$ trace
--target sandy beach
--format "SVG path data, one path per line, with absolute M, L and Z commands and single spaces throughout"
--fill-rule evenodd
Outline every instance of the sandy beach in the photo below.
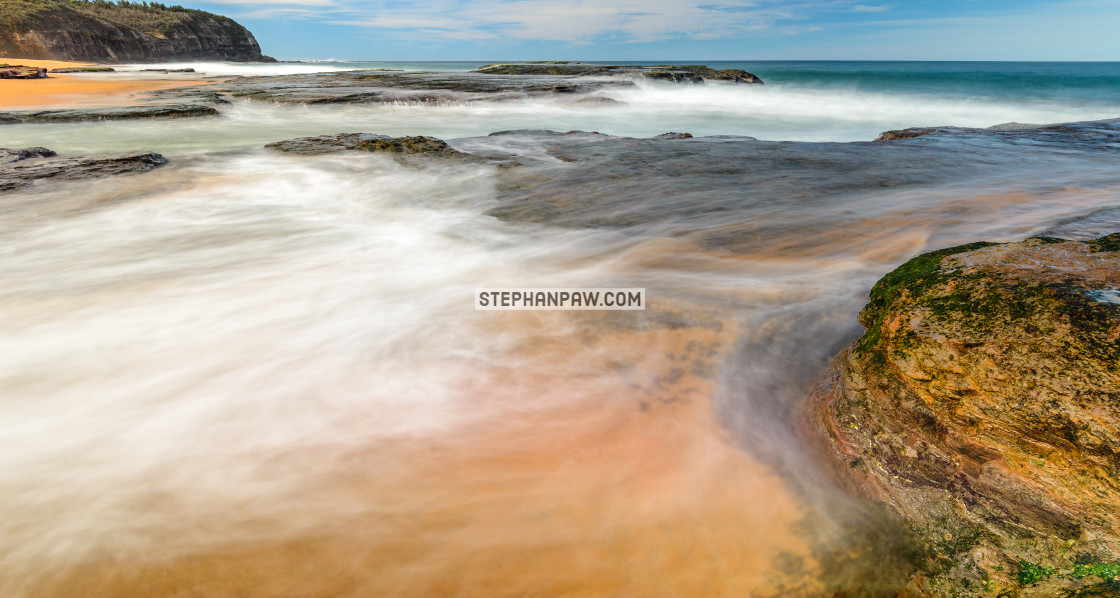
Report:
M 93 73 L 88 75 L 56 74 L 50 73 L 46 79 L 0 79 L 0 109 L 33 109 L 45 107 L 86 107 L 123 106 L 141 103 L 140 95 L 145 92 L 204 84 L 208 82 L 191 80 L 154 78 L 150 77 L 138 78 L 127 77 L 128 73 L 120 74 Z M 50 69 L 72 67 L 95 66 L 91 63 L 4 58 L 4 64 L 34 66 Z

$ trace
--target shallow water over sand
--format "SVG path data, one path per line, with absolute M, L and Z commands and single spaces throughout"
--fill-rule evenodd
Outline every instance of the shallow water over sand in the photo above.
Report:
M 208 596 L 816 595 L 894 581 L 906 568 L 892 552 L 895 532 L 864 505 L 845 498 L 801 425 L 802 394 L 833 355 L 861 332 L 854 318 L 876 278 L 919 251 L 978 240 L 1012 240 L 1054 229 L 1084 238 L 1120 228 L 1109 210 L 1120 208 L 1115 144 L 1103 137 L 1055 139 L 958 134 L 887 144 L 786 144 L 737 139 L 648 140 L 532 133 L 451 140 L 458 149 L 519 160 L 519 167 L 457 162 L 407 166 L 380 155 L 288 156 L 260 149 L 260 144 L 335 122 L 334 129 L 367 129 L 327 109 L 285 126 L 279 110 L 248 105 L 220 121 L 12 127 L 15 141 L 66 150 L 167 148 L 173 165 L 145 174 L 78 183 L 53 183 L 4 196 L 0 218 L 0 441 L 9 448 L 0 455 L 0 594 L 7 596 L 170 596 L 189 591 Z M 651 309 L 643 312 L 475 312 L 475 287 L 582 287 L 646 287 Z M 445 134 L 460 124 L 431 132 L 422 120 L 395 124 L 410 133 Z

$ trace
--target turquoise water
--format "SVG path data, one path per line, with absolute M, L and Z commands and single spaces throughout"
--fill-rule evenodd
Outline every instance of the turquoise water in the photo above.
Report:
M 738 68 L 748 70 L 760 76 L 769 84 L 825 88 L 840 88 L 868 92 L 902 92 L 964 98 L 1017 99 L 1028 101 L 1056 101 L 1120 106 L 1120 62 L 1095 63 L 1023 62 L 990 62 L 798 61 L 767 61 L 763 62 L 710 62 L 712 68 Z
M 870 93 L 907 93 L 941 97 L 1004 100 L 1012 99 L 1029 102 L 1058 102 L 1120 108 L 1120 62 L 949 62 L 927 61 L 719 61 L 665 60 L 661 61 L 598 61 L 594 64 L 702 64 L 719 69 L 731 68 L 747 70 L 759 76 L 769 85 L 816 89 L 839 89 Z M 354 61 L 290 62 L 254 65 L 226 65 L 247 73 L 276 71 L 295 72 L 381 68 L 423 71 L 467 71 L 502 60 L 489 61 Z
M 720 61 L 666 60 L 641 62 L 625 61 L 602 61 L 597 64 L 702 64 L 719 69 L 731 68 L 747 70 L 761 77 L 767 84 L 822 89 L 841 89 L 875 93 L 896 92 L 963 98 L 1017 99 L 1036 102 L 1053 101 L 1120 107 L 1120 62 L 940 62 L 918 61 Z M 394 68 L 430 71 L 466 71 L 494 62 L 399 62 L 363 61 L 310 63 L 342 68 Z
M 135 123 L 125 127 L 108 122 L 4 127 L 10 145 L 45 145 L 66 154 L 147 149 L 171 155 L 253 147 L 296 136 L 355 131 L 400 135 L 427 135 L 448 139 L 485 135 L 496 131 L 520 129 L 583 130 L 642 138 L 670 131 L 689 132 L 696 136 L 737 135 L 775 141 L 869 141 L 885 130 L 930 126 L 988 127 L 1005 123 L 1052 123 L 1120 118 L 1120 63 L 831 62 L 765 61 L 761 62 L 706 62 L 714 68 L 743 68 L 759 75 L 767 85 L 684 85 L 639 81 L 637 87 L 602 91 L 620 103 L 597 109 L 565 103 L 564 98 L 542 97 L 517 101 L 468 103 L 440 106 L 399 104 L 326 106 L 310 110 L 302 106 L 281 106 L 259 102 L 237 102 L 223 107 L 223 119 L 189 119 Z M 411 71 L 466 71 L 482 66 L 483 62 L 290 62 L 263 64 L 190 63 L 206 75 L 272 75 L 360 69 L 390 68 Z

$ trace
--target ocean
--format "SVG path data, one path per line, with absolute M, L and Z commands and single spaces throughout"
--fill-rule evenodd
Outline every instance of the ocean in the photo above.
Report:
M 845 490 L 806 424 L 806 392 L 834 356 L 863 333 L 856 317 L 876 279 L 918 253 L 973 241 L 1010 241 L 1041 234 L 1086 239 L 1120 230 L 1119 143 L 1120 63 L 704 62 L 756 73 L 765 86 L 642 84 L 608 93 L 620 103 L 591 108 L 542 99 L 472 103 L 285 106 L 236 99 L 216 118 L 0 126 L 0 147 L 46 146 L 65 155 L 142 150 L 162 152 L 172 164 L 142 175 L 42 184 L 0 197 L 0 444 L 0 594 L 7 596 L 170 596 L 187 590 L 206 596 L 812 596 L 879 591 L 904 578 L 910 565 L 894 524 Z M 479 161 L 408 163 L 370 154 L 288 155 L 264 149 L 270 141 L 341 132 L 435 136 L 468 153 L 505 156 L 507 164 Z M 633 312 L 475 311 L 475 288 L 644 287 L 650 308 Z M 286 74 L 364 68 L 458 71 L 485 63 L 316 62 L 257 65 L 189 64 L 211 76 Z M 907 140 L 872 142 L 881 131 L 910 127 L 951 127 L 943 132 Z M 956 128 L 1096 121 L 1040 132 Z M 669 131 L 694 135 L 689 139 L 647 139 Z
M 124 151 L 141 147 L 170 153 L 249 148 L 287 137 L 357 130 L 397 135 L 422 134 L 448 139 L 513 129 L 594 130 L 615 135 L 652 136 L 673 129 L 699 136 L 738 135 L 777 141 L 869 141 L 883 131 L 911 127 L 938 126 L 987 127 L 1010 122 L 1051 123 L 1113 118 L 1120 114 L 1120 63 L 795 62 L 708 62 L 714 68 L 742 68 L 758 75 L 768 84 L 761 87 L 647 85 L 615 95 L 624 107 L 596 110 L 547 102 L 505 103 L 501 105 L 383 106 L 376 110 L 346 107 L 308 109 L 242 104 L 232 106 L 222 123 L 176 121 L 121 127 L 107 123 L 60 127 L 34 127 L 28 131 L 4 131 L 9 144 L 30 140 L 67 152 Z M 192 66 L 209 75 L 261 75 L 378 68 L 448 72 L 472 70 L 486 63 L 317 62 L 313 63 L 136 65 L 133 69 Z

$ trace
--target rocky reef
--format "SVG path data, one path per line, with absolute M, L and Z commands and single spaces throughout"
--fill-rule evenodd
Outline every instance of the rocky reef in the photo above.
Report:
M 626 104 L 606 94 L 635 88 L 637 79 L 665 80 L 681 83 L 698 83 L 710 80 L 738 83 L 762 83 L 753 74 L 733 69 L 717 70 L 701 65 L 652 67 L 546 63 L 540 64 L 491 66 L 468 72 L 407 72 L 383 69 L 233 78 L 208 84 L 147 92 L 143 100 L 146 106 L 111 109 L 98 108 L 0 113 L 0 124 L 14 124 L 137 118 L 171 118 L 218 115 L 218 107 L 237 100 L 293 105 L 384 104 L 456 105 L 479 102 L 499 102 L 540 99 L 574 107 L 609 110 Z M 111 67 L 71 67 L 50 72 L 112 72 Z M 144 69 L 165 72 L 188 72 L 194 69 Z
M 155 3 L 122 1 L 115 3 L 104 0 L 5 0 L 0 6 L 0 57 L 17 56 L 25 58 L 103 62 L 144 62 L 186 60 L 272 61 L 262 54 L 257 41 L 247 29 L 229 18 L 198 10 Z
M 95 66 L 91 67 L 67 67 L 50 69 L 50 73 L 93 73 L 112 72 L 116 72 L 114 68 L 110 67 L 102 67 Z
M 763 84 L 762 80 L 755 75 L 741 69 L 731 69 L 717 70 L 704 65 L 665 65 L 649 66 L 627 65 L 606 65 L 558 61 L 515 63 L 486 65 L 475 70 L 480 73 L 504 75 L 552 75 L 575 76 L 630 76 L 676 82 L 702 83 L 709 80 L 737 83 Z
M 379 69 L 271 76 L 243 77 L 207 86 L 204 93 L 230 99 L 244 99 L 282 104 L 418 104 L 437 105 L 524 100 L 530 98 L 549 99 L 590 108 L 608 108 L 624 104 L 606 94 L 619 90 L 634 89 L 636 80 L 649 79 L 685 83 L 700 83 L 711 80 L 732 83 L 761 83 L 760 79 L 745 71 L 730 69 L 719 71 L 702 65 L 649 67 L 639 66 L 591 65 L 581 63 L 527 63 L 491 65 L 467 72 L 408 72 Z M 163 91 L 152 95 L 182 102 L 195 102 L 200 88 L 181 88 Z
M 0 148 L 0 192 L 26 188 L 38 180 L 81 180 L 119 174 L 147 171 L 167 164 L 168 160 L 158 153 L 141 152 L 70 157 L 60 157 L 52 150 L 41 147 L 18 149 Z
M 0 125 L 13 124 L 48 123 L 111 120 L 152 119 L 185 118 L 193 117 L 216 116 L 220 114 L 213 106 L 182 104 L 153 104 L 144 106 L 97 108 L 86 108 L 0 112 Z
M 856 491 L 888 506 L 909 530 L 922 563 L 911 579 L 910 594 L 929 596 L 1120 596 L 1120 236 L 1119 232 L 1088 242 L 1038 237 L 1015 243 L 976 243 L 928 253 L 912 259 L 877 282 L 859 318 L 868 330 L 854 346 L 839 356 L 811 393 L 814 420 Z
M 996 138 L 1013 142 L 1024 140 L 1031 142 L 1046 140 L 1075 139 L 1079 141 L 1087 141 L 1095 138 L 1097 143 L 1111 145 L 1120 140 L 1120 135 L 1116 130 L 1116 126 L 1120 119 L 1105 119 L 1097 121 L 1049 124 L 1045 125 L 1018 123 L 1004 123 L 985 128 L 973 128 L 942 126 L 938 127 L 920 127 L 882 132 L 874 141 L 879 142 L 887 142 L 912 139 L 922 137 L 949 137 L 965 135 L 975 137 Z

